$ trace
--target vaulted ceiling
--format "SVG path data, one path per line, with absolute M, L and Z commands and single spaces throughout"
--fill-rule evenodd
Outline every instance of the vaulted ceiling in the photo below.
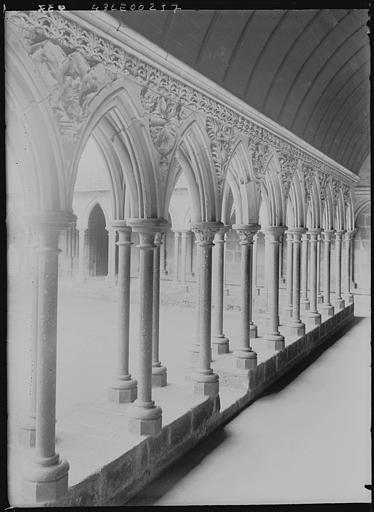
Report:
M 349 169 L 357 174 L 370 151 L 369 123 L 369 68 L 370 52 L 367 26 L 368 16 L 367 10 L 327 9 L 323 10 L 213 10 L 151 11 L 135 12 L 111 11 L 112 15 L 122 24 L 130 27 L 168 52 L 212 80 Z

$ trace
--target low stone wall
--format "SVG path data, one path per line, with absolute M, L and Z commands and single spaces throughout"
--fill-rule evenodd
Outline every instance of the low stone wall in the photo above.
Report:
M 305 366 L 312 354 L 329 346 L 334 340 L 333 335 L 353 319 L 353 303 L 273 356 L 252 370 L 241 372 L 239 378 L 232 373 L 225 370 L 220 371 L 221 385 L 243 389 L 243 395 L 221 411 L 219 396 L 205 399 L 199 404 L 187 411 L 179 418 L 163 427 L 161 432 L 156 437 L 146 437 L 136 446 L 79 483 L 69 488 L 67 494 L 57 502 L 41 504 L 44 506 L 92 506 L 109 505 L 120 502 L 124 504 L 166 468 L 189 451 L 201 440 L 219 426 L 227 422 L 267 390 L 277 381 L 299 366 Z

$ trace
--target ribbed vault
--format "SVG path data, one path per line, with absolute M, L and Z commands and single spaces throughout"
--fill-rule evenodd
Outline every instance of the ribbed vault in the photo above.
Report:
M 316 10 L 200 10 L 130 12 L 112 11 L 112 15 L 119 21 L 135 30 L 179 59 L 197 70 L 281 125 L 285 127 L 357 174 L 369 152 L 369 39 L 367 33 L 367 10 L 327 9 Z

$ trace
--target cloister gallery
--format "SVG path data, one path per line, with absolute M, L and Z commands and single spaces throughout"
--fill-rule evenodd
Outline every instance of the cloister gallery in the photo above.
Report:
M 7 212 L 9 297 L 8 332 L 9 495 L 13 504 L 104 505 L 122 492 L 124 503 L 155 476 L 250 403 L 279 378 L 304 361 L 353 319 L 354 295 L 370 295 L 370 153 L 368 119 L 369 58 L 366 10 L 250 11 L 49 11 L 41 9 L 33 11 L 10 11 L 5 14 Z M 85 293 L 105 297 L 114 316 L 105 323 L 97 370 L 89 375 L 89 345 L 95 336 L 96 312 L 87 313 L 86 335 L 77 335 L 79 316 L 90 305 Z M 69 387 L 69 364 L 60 353 L 72 338 L 76 347 L 85 338 L 86 345 L 70 363 L 79 365 L 79 379 L 66 400 L 85 416 L 84 425 L 66 415 L 56 416 L 61 392 Z M 173 324 L 173 304 L 195 318 L 185 326 Z M 12 317 L 11 296 L 28 297 L 22 314 Z M 112 359 L 107 384 L 104 367 L 108 351 Z M 99 448 L 97 430 L 107 435 L 105 449 Z M 81 306 L 73 307 L 72 292 L 80 295 Z M 160 331 L 161 318 L 170 318 L 169 328 Z M 97 383 L 104 395 L 94 392 Z

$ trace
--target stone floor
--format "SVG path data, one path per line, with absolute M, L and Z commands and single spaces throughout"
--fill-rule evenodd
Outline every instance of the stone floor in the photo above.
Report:
M 368 318 L 357 318 L 353 327 L 349 331 L 288 385 L 259 399 L 225 426 L 217 430 L 126 504 L 130 506 L 141 505 L 175 506 L 182 505 L 226 505 L 300 503 L 344 503 L 371 502 L 370 491 L 363 487 L 371 482 L 370 451 L 370 322 Z
M 127 418 L 107 401 L 107 390 L 115 371 L 116 351 L 116 289 L 106 286 L 104 281 L 92 281 L 85 286 L 62 282 L 59 294 L 57 394 L 57 450 L 71 462 L 69 485 L 76 483 L 96 467 L 114 458 L 119 451 L 137 441 L 127 433 Z M 191 383 L 184 378 L 190 347 L 194 339 L 195 312 L 192 308 L 195 294 L 194 286 L 185 287 L 162 282 L 162 301 L 160 323 L 160 351 L 161 359 L 168 369 L 168 387 L 154 390 L 155 401 L 163 408 L 165 422 L 176 418 L 187 404 L 194 401 Z M 11 282 L 8 291 L 8 373 L 9 463 L 10 499 L 19 504 L 18 493 L 19 468 L 27 452 L 17 446 L 17 425 L 26 409 L 29 366 L 28 353 L 31 289 L 22 283 Z M 239 339 L 239 287 L 232 287 L 225 296 L 225 314 L 224 331 L 231 341 L 231 349 L 235 349 L 235 345 Z M 131 370 L 136 378 L 137 358 L 138 309 L 135 279 L 132 297 L 130 329 L 132 343 L 130 352 Z M 255 317 L 261 336 L 265 331 L 266 319 L 263 313 L 266 303 L 264 296 L 260 295 L 255 298 Z M 260 338 L 252 343 L 262 362 L 275 352 Z M 235 390 L 225 389 L 221 396 L 222 403 L 235 401 Z M 83 443 L 86 447 L 84 461 L 77 457 L 77 450 Z

